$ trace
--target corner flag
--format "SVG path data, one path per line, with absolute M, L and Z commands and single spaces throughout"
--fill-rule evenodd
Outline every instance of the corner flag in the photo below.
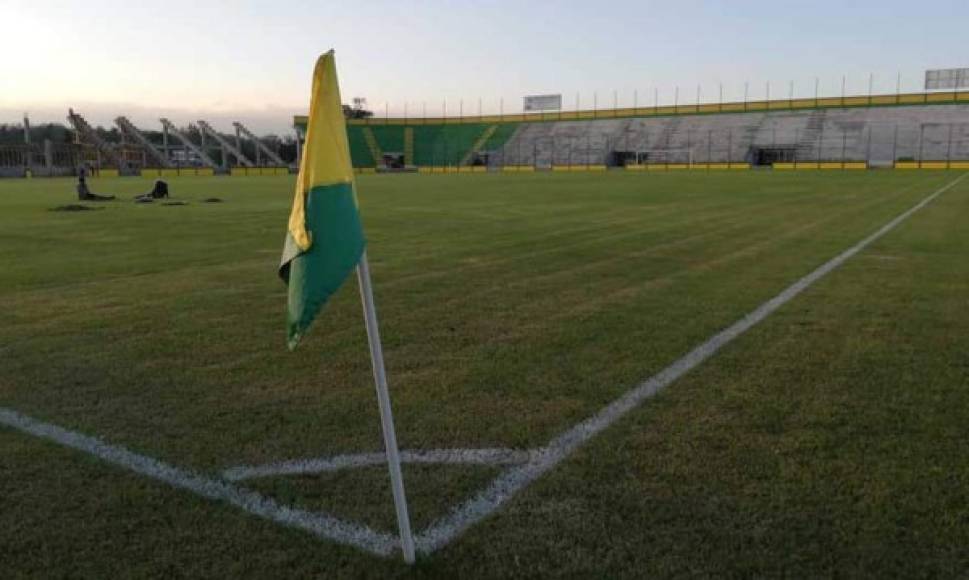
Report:
M 376 314 L 362 228 L 358 211 L 354 181 L 333 50 L 319 57 L 315 67 L 307 131 L 279 274 L 288 285 L 288 342 L 290 349 L 294 349 L 326 301 L 342 284 L 352 270 L 356 267 L 368 337 L 385 447 L 400 535 L 400 543 L 405 562 L 415 562 L 415 546 L 410 524 Z
M 342 284 L 359 262 L 364 250 L 365 242 L 358 212 L 353 174 L 333 52 L 331 51 L 319 57 L 314 70 L 310 110 L 305 142 L 279 273 L 288 286 L 288 342 L 290 349 L 294 349 L 326 301 Z

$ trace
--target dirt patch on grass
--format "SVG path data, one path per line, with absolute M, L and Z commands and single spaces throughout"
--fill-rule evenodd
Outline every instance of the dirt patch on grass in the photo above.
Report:
M 76 212 L 98 210 L 105 209 L 102 207 L 94 207 L 77 204 L 70 204 L 66 205 L 60 206 L 48 209 L 48 211 L 61 212 Z

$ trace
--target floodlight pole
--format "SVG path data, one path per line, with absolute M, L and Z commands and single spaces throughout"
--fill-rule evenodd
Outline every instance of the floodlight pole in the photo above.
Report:
M 397 442 L 379 332 L 371 284 L 371 280 L 366 252 L 364 250 L 357 268 L 357 273 L 365 319 L 381 419 L 382 429 L 392 486 L 393 497 L 398 521 L 401 547 L 405 562 L 411 564 L 415 562 L 415 549 L 404 487 Z

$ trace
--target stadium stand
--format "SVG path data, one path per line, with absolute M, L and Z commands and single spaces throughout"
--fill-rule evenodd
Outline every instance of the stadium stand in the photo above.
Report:
M 718 114 L 618 120 L 570 121 L 521 124 L 493 158 L 496 164 L 547 167 L 555 165 L 598 164 L 616 165 L 615 152 L 646 153 L 637 162 L 650 163 L 649 156 L 666 150 L 672 152 L 689 151 L 692 162 L 746 162 L 756 165 L 776 162 L 866 160 L 875 165 L 889 165 L 895 160 L 926 160 L 969 159 L 969 105 L 935 106 L 921 106 L 857 108 Z
M 465 166 L 485 163 L 492 168 L 507 167 L 550 169 L 563 166 L 572 167 L 713 164 L 769 165 L 834 163 L 870 166 L 893 166 L 903 163 L 923 164 L 969 160 L 969 93 L 950 92 L 739 103 L 670 106 L 627 109 L 434 119 L 366 119 L 349 121 L 348 128 L 354 165 L 359 168 L 375 168 L 383 161 L 367 147 L 365 127 L 370 130 L 378 150 L 398 153 L 407 166 L 428 167 Z M 298 128 L 305 118 L 294 119 Z

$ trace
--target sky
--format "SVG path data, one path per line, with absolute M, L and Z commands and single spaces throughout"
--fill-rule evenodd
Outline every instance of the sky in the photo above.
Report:
M 27 111 L 33 124 L 63 120 L 70 106 L 96 124 L 108 125 L 122 113 L 144 128 L 158 129 L 161 115 L 181 123 L 203 118 L 227 132 L 238 119 L 257 132 L 291 132 L 292 116 L 307 111 L 312 67 L 319 53 L 335 48 L 343 98 L 364 97 L 377 116 L 390 115 L 450 115 L 521 111 L 523 94 L 561 93 L 565 109 L 600 107 L 697 102 L 717 101 L 722 84 L 724 100 L 743 100 L 745 85 L 750 99 L 763 99 L 769 82 L 772 97 L 800 96 L 814 96 L 817 77 L 821 95 L 840 95 L 844 76 L 848 93 L 867 94 L 870 77 L 875 92 L 894 92 L 900 74 L 902 91 L 920 91 L 926 68 L 969 67 L 965 36 L 969 1 L 815 0 L 809 2 L 742 0 L 593 1 L 479 0 L 458 2 L 397 0 L 229 1 L 0 0 L 0 123 L 17 123 Z

